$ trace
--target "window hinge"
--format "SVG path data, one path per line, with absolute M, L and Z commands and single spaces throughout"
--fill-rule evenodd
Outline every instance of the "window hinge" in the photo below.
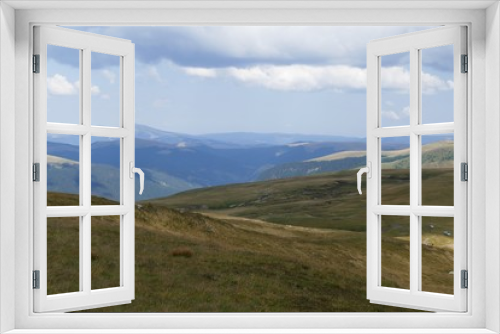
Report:
M 468 287 L 468 271 L 466 270 L 461 270 L 461 288 L 463 289 L 467 289 Z
M 33 166 L 33 171 L 32 169 L 33 176 L 32 178 L 34 182 L 39 182 L 40 180 L 40 164 L 38 163 L 34 163 Z
M 466 163 L 461 163 L 461 181 L 468 181 L 468 164 Z
M 32 279 L 33 281 L 32 285 L 33 289 L 40 289 L 40 271 L 38 270 L 34 270 Z
M 468 73 L 468 56 L 464 54 L 462 55 L 461 56 L 461 73 Z
M 36 54 L 33 55 L 33 60 L 32 69 L 33 73 L 39 73 L 40 71 L 40 55 Z

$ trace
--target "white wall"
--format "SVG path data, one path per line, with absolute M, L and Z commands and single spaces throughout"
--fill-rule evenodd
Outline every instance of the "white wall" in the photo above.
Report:
M 157 10 L 153 11 L 137 10 L 55 10 L 42 11 L 20 10 L 16 12 L 16 106 L 16 193 L 16 256 L 17 286 L 16 305 L 18 309 L 16 324 L 22 328 L 46 327 L 71 328 L 90 326 L 96 328 L 114 328 L 118 323 L 121 328 L 134 328 L 143 321 L 151 327 L 162 328 L 166 323 L 163 317 L 139 317 L 116 314 L 115 321 L 107 323 L 105 318 L 84 316 L 77 318 L 52 316 L 48 317 L 28 317 L 26 310 L 31 309 L 30 298 L 32 291 L 25 288 L 29 284 L 32 267 L 29 262 L 31 217 L 30 212 L 30 142 L 31 138 L 29 93 L 30 35 L 29 23 L 78 22 L 83 25 L 106 22 L 132 25 L 147 22 L 154 24 L 195 24 L 228 23 L 255 24 L 273 22 L 280 24 L 296 23 L 306 25 L 311 22 L 342 24 L 360 22 L 367 24 L 381 22 L 395 25 L 414 21 L 430 23 L 443 22 L 452 24 L 473 22 L 472 37 L 474 44 L 471 75 L 475 93 L 472 103 L 473 111 L 470 129 L 474 138 L 470 173 L 475 185 L 471 195 L 473 203 L 472 230 L 473 248 L 470 253 L 476 261 L 471 261 L 471 283 L 480 281 L 473 294 L 469 292 L 474 317 L 458 317 L 446 314 L 430 318 L 418 327 L 484 327 L 485 304 L 488 308 L 489 320 L 488 326 L 492 329 L 500 328 L 498 319 L 500 294 L 499 280 L 500 274 L 500 264 L 489 266 L 488 293 L 484 294 L 485 284 L 483 275 L 474 279 L 474 272 L 484 273 L 485 189 L 494 195 L 487 199 L 489 207 L 488 253 L 498 260 L 500 246 L 493 242 L 499 240 L 500 204 L 500 180 L 499 165 L 500 157 L 499 114 L 500 99 L 498 95 L 500 83 L 499 70 L 499 22 L 498 5 L 488 10 L 487 28 L 483 10 L 410 10 L 367 10 L 363 11 L 335 10 L 257 10 L 241 11 L 213 10 L 207 11 L 191 10 Z M 379 327 L 401 327 L 403 317 L 385 316 L 344 317 L 314 316 L 308 317 L 278 315 L 273 326 L 287 325 L 302 328 L 307 326 L 320 328 L 356 326 L 360 328 Z M 231 328 L 268 326 L 270 317 L 251 317 L 232 315 L 226 317 L 198 316 L 187 317 L 169 314 L 168 326 L 172 327 L 193 326 L 200 328 Z M 11 174 L 3 171 L 12 170 L 11 164 L 4 166 L 3 156 L 13 158 L 13 152 L 5 151 L 14 140 L 3 140 L 3 128 L 13 131 L 8 125 L 11 120 L 7 116 L 0 126 L 0 181 L 12 182 Z M 8 317 L 13 306 L 8 304 L 12 288 L 6 284 L 0 286 L 5 293 L 1 296 L 4 306 L 0 311 Z M 488 54 L 489 66 L 484 68 L 484 28 L 493 33 L 489 38 L 488 47 L 494 50 Z M 13 92 L 14 82 L 3 83 L 0 79 L 0 93 L 8 92 L 8 98 L 1 101 L 8 105 Z M 1 256 L 12 259 L 11 240 L 2 240 Z M 0 200 L 10 200 L 2 195 L 15 195 L 9 183 L 1 183 Z M 2 272 L 13 272 L 13 262 L 0 263 Z M 6 223 L 10 218 L 2 219 L 0 229 L 1 234 L 13 226 Z M 4 66 L 0 59 L 1 76 L 13 78 L 13 74 L 4 76 L 3 68 L 9 71 L 14 67 Z M 485 117 L 485 104 L 488 105 L 488 122 Z M 485 141 L 486 123 L 490 137 Z M 489 78 L 487 90 L 485 86 L 485 74 Z M 485 170 L 491 173 L 486 183 Z M 11 209 L 3 202 L 1 208 Z M 4 115 L 4 108 L 0 106 L 0 114 Z M 486 158 L 490 167 L 485 168 Z
M 14 235 L 15 209 L 14 201 L 15 197 L 15 180 L 14 176 L 15 166 L 15 153 L 14 146 L 15 134 L 14 130 L 15 126 L 15 88 L 14 84 L 15 56 L 15 11 L 9 6 L 4 3 L 0 3 L 0 122 L 0 254 L 14 254 Z M 0 333 L 14 328 L 14 302 L 15 298 L 14 291 L 15 282 L 14 277 L 14 256 L 0 256 L 0 263 L 0 304 Z
M 492 75 L 486 76 L 486 142 L 485 149 L 487 182 L 486 187 L 486 216 L 489 221 L 486 225 L 486 255 L 499 259 L 500 247 L 498 243 L 500 232 L 500 150 L 500 136 L 499 132 L 500 120 L 500 19 L 500 7 L 497 3 L 487 8 L 486 19 L 486 71 Z M 499 321 L 500 307 L 498 302 L 500 298 L 500 266 L 498 262 L 493 266 L 486 266 L 486 306 L 486 328 L 500 333 L 500 325 Z

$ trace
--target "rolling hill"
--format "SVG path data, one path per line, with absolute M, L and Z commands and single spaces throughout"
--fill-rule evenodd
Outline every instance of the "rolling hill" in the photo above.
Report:
M 256 176 L 267 167 L 292 161 L 299 161 L 329 154 L 340 151 L 364 148 L 364 143 L 312 143 L 301 145 L 270 146 L 245 148 L 217 148 L 201 145 L 190 146 L 167 144 L 155 140 L 136 139 L 136 156 L 135 165 L 143 169 L 146 177 L 145 191 L 143 195 L 137 198 L 146 199 L 165 196 L 191 189 L 232 183 L 249 182 L 255 180 Z M 92 151 L 93 181 L 96 190 L 95 194 L 113 199 L 118 199 L 116 183 L 119 178 L 119 170 L 120 153 L 118 140 L 92 142 Z M 57 163 L 54 159 L 58 158 L 62 161 L 78 161 L 80 152 L 78 145 L 56 142 L 48 142 L 47 149 L 49 156 L 53 157 L 49 164 L 49 179 L 53 181 L 48 184 L 51 191 L 60 191 L 64 189 L 71 193 L 77 193 L 78 165 L 67 163 Z
M 135 135 L 137 139 L 141 139 L 157 141 L 166 144 L 181 146 L 201 146 L 199 145 L 208 146 L 214 148 L 232 148 L 239 147 L 240 145 L 198 136 L 180 133 L 171 132 L 153 128 L 145 125 L 136 124 L 136 133 Z
M 274 166 L 261 172 L 257 178 L 259 180 L 269 180 L 289 177 L 313 175 L 343 170 L 347 169 L 360 168 L 366 164 L 366 151 L 343 151 L 307 160 L 289 163 Z M 422 167 L 426 169 L 435 168 L 453 168 L 453 141 L 446 140 L 427 144 L 422 146 Z M 387 150 L 382 151 L 382 169 L 409 169 L 409 148 L 403 148 L 405 149 Z
M 355 170 L 311 176 L 221 186 L 191 190 L 165 198 L 139 202 L 136 207 L 136 299 L 130 304 L 98 309 L 90 312 L 382 312 L 409 311 L 370 303 L 366 298 L 366 200 L 356 192 Z M 453 219 L 439 218 L 425 222 L 423 229 L 424 288 L 430 291 L 450 293 L 453 252 L 452 235 L 443 234 L 453 229 Z M 78 265 L 70 266 L 79 247 L 69 247 L 78 236 L 78 224 L 68 224 L 67 218 L 51 218 L 48 229 L 49 291 L 56 292 L 78 290 L 78 281 L 67 278 L 78 277 Z M 92 217 L 92 286 L 108 286 L 119 283 L 116 268 L 119 251 L 119 225 L 110 217 Z M 383 286 L 404 288 L 408 287 L 409 265 L 404 255 L 409 250 L 408 227 L 400 217 L 384 217 L 383 222 L 383 250 L 392 255 L 383 259 Z M 424 186 L 430 190 L 423 198 L 427 201 L 446 195 L 451 183 L 446 182 L 449 169 L 429 169 L 424 176 Z M 384 200 L 397 201 L 408 192 L 409 184 L 401 181 L 404 170 L 389 170 L 382 181 L 388 191 L 383 192 Z M 48 193 L 49 206 L 76 201 L 76 195 Z M 109 200 L 93 196 L 93 204 L 114 204 Z
M 205 216 L 241 224 L 254 224 L 258 226 L 266 226 L 270 223 L 282 226 L 286 229 L 337 231 L 355 233 L 361 240 L 365 240 L 366 222 L 366 205 L 365 196 L 359 196 L 356 190 L 356 170 L 345 171 L 318 175 L 223 186 L 192 190 L 166 198 L 149 201 L 151 205 L 172 208 L 180 211 L 201 213 Z M 423 262 L 428 266 L 423 269 L 423 286 L 425 291 L 453 293 L 453 276 L 449 274 L 453 267 L 453 218 L 424 217 L 423 222 Z M 382 281 L 385 286 L 408 288 L 409 267 L 408 258 L 404 256 L 404 252 L 408 252 L 409 232 L 410 226 L 405 217 L 386 216 L 382 218 L 383 240 L 383 272 Z M 422 200 L 425 205 L 453 205 L 453 170 L 448 168 L 430 168 L 423 171 Z M 407 171 L 403 169 L 387 169 L 382 176 L 382 203 L 403 204 L 409 198 L 409 184 Z M 432 270 L 429 266 L 435 266 Z
M 372 304 L 367 300 L 365 290 L 364 237 L 362 233 L 346 232 L 327 232 L 311 229 L 291 228 L 278 225 L 209 217 L 201 214 L 184 212 L 148 204 L 138 206 L 136 212 L 136 262 L 135 299 L 129 304 L 90 310 L 89 312 L 393 312 L 408 310 Z M 103 218 L 94 227 L 95 241 L 92 260 L 93 276 L 93 286 L 105 286 L 118 281 L 117 274 L 109 276 L 109 268 L 116 267 L 116 258 L 108 254 L 119 249 L 119 234 L 113 228 L 114 221 Z M 68 253 L 49 248 L 49 278 L 48 286 L 55 292 L 62 286 L 68 291 L 78 289 L 78 284 L 68 287 L 68 277 L 78 276 L 78 266 L 64 266 L 70 259 Z M 55 220 L 49 233 L 49 244 L 57 237 L 57 242 L 64 245 L 71 242 L 71 224 Z M 104 275 L 103 268 L 107 268 L 108 276 Z M 65 275 L 55 275 L 61 271 Z
M 49 155 L 47 158 L 48 162 L 47 169 L 47 186 L 49 191 L 76 194 L 79 192 L 79 165 L 78 161 L 68 159 Z M 136 177 L 136 196 L 137 200 L 161 197 L 199 187 L 199 186 L 155 170 L 144 168 L 145 176 L 145 190 L 143 195 L 139 195 L 139 181 Z M 93 194 L 113 200 L 119 200 L 120 196 L 119 191 L 120 173 L 119 169 L 114 166 L 107 164 L 100 164 L 92 163 L 92 171 L 91 190 Z
M 156 199 L 146 202 L 184 211 L 223 213 L 230 216 L 242 217 L 289 225 L 352 231 L 366 231 L 365 197 L 358 195 L 356 185 L 356 170 L 345 171 L 316 175 L 229 185 L 191 190 L 164 198 Z M 439 205 L 453 205 L 453 181 L 453 170 L 444 168 L 427 170 L 423 173 L 422 196 L 423 202 L 433 206 L 439 200 Z M 407 171 L 394 169 L 382 174 L 382 201 L 391 201 L 391 204 L 401 204 L 409 197 L 409 184 Z
M 136 299 L 130 304 L 99 309 L 90 312 L 361 312 L 395 312 L 408 310 L 372 304 L 366 298 L 366 224 L 365 197 L 357 195 L 353 170 L 338 173 L 192 190 L 163 199 L 138 203 L 136 210 Z M 425 222 L 423 233 L 424 288 L 430 291 L 450 293 L 453 250 L 450 246 L 453 238 L 442 233 L 453 228 L 451 219 L 439 220 Z M 409 266 L 404 254 L 408 252 L 409 244 L 407 237 L 409 226 L 395 216 L 383 220 L 383 250 L 390 255 L 383 260 L 383 286 L 404 288 L 408 287 Z M 93 265 L 104 268 L 111 265 L 103 254 L 113 245 L 117 250 L 119 237 L 110 238 L 106 228 L 114 223 L 104 218 L 96 233 L 96 244 L 107 244 L 106 249 L 93 248 Z M 386 194 L 392 201 L 408 189 L 393 177 L 387 177 L 392 191 Z M 432 184 L 443 175 L 443 169 L 426 178 L 425 183 Z M 55 276 L 53 284 L 57 286 L 64 283 L 66 276 Z M 68 229 L 69 225 L 61 222 L 57 228 Z M 108 279 L 97 275 L 92 278 L 97 281 Z M 438 193 L 446 190 L 438 186 L 434 191 Z M 54 264 L 65 262 L 54 258 Z M 59 233 L 57 242 L 63 242 Z M 52 194 L 49 198 L 60 200 Z
M 192 189 L 222 185 L 320 174 L 361 167 L 365 164 L 365 142 L 358 138 L 289 134 L 264 134 L 234 133 L 200 136 L 173 133 L 144 126 L 138 125 L 137 130 L 135 165 L 145 170 L 146 181 L 145 192 L 139 199 L 148 199 L 167 196 Z M 49 162 L 49 191 L 78 193 L 78 166 L 72 162 L 78 161 L 80 154 L 76 136 L 48 135 L 47 154 L 52 158 Z M 97 137 L 92 143 L 93 186 L 94 194 L 116 200 L 119 196 L 117 190 L 120 157 L 119 140 Z M 424 148 L 424 167 L 438 168 L 447 161 L 452 161 L 452 144 L 443 140 L 443 135 L 427 139 Z M 406 144 L 390 137 L 383 147 L 384 168 L 406 168 L 408 162 Z M 441 140 L 440 144 L 428 144 L 433 140 Z M 339 141 L 320 141 L 334 139 Z M 273 145 L 276 143 L 287 143 L 280 145 Z
M 135 131 L 135 137 L 138 139 L 150 140 L 172 145 L 193 146 L 206 146 L 214 148 L 243 148 L 269 146 L 279 146 L 302 142 L 312 143 L 317 142 L 365 142 L 365 138 L 327 135 L 294 134 L 282 133 L 261 133 L 243 132 L 221 133 L 215 133 L 196 135 L 166 131 L 149 126 L 140 124 L 136 124 Z M 47 134 L 48 141 L 66 144 L 77 145 L 79 141 L 78 136 L 73 136 L 53 134 Z M 107 141 L 109 138 L 99 137 L 93 137 L 91 142 L 103 141 Z
M 262 133 L 240 132 L 234 132 L 232 133 L 220 133 L 200 135 L 199 137 L 246 147 L 261 146 L 279 146 L 297 143 L 307 143 L 330 142 L 359 142 L 364 143 L 366 138 L 323 135 L 293 134 L 281 133 Z
M 398 312 L 411 310 L 372 304 L 366 299 L 365 281 L 366 265 L 366 234 L 347 229 L 326 229 L 295 225 L 270 223 L 264 220 L 228 215 L 223 209 L 200 213 L 166 207 L 164 202 L 142 202 L 136 208 L 135 248 L 136 252 L 136 298 L 129 304 L 90 310 L 90 312 Z M 78 235 L 78 224 L 69 224 L 66 218 L 51 218 L 48 228 L 48 281 L 49 293 L 73 291 L 78 290 L 78 280 L 67 279 L 78 277 L 78 265 L 71 265 L 79 247 L 66 247 L 74 243 L 74 237 Z M 111 286 L 118 284 L 117 257 L 119 250 L 119 231 L 115 221 L 109 217 L 93 217 L 92 222 L 92 287 Z M 329 180 L 314 175 L 312 184 L 304 190 L 307 194 L 298 191 L 307 183 L 303 181 L 290 186 L 272 181 L 259 183 L 261 188 L 273 188 L 275 200 L 261 204 L 272 207 L 278 198 L 284 199 L 294 192 L 297 196 L 288 199 L 290 205 L 314 198 L 323 198 L 327 192 L 322 183 L 347 182 L 346 189 L 354 185 L 349 174 L 330 176 Z M 353 202 L 344 226 L 359 219 L 358 227 L 364 223 L 364 198 L 358 195 L 353 198 L 347 193 L 337 195 L 337 200 L 344 203 Z M 404 287 L 407 276 L 400 268 L 404 265 L 394 256 L 394 260 L 385 263 L 388 279 L 383 281 L 386 286 Z M 448 280 L 450 275 L 444 275 L 447 253 L 440 248 L 433 247 L 430 255 L 433 261 L 427 266 L 433 275 L 437 273 Z M 385 244 L 404 253 L 409 247 L 408 241 L 398 238 L 399 226 L 395 221 L 391 234 L 384 239 Z M 247 194 L 246 189 L 228 192 L 224 201 L 220 187 L 211 189 L 217 196 L 215 202 L 225 202 L 237 193 L 241 195 Z M 48 193 L 49 205 L 61 205 L 75 196 Z M 98 204 L 114 204 L 108 200 L 93 196 L 92 202 Z M 256 192 L 246 199 L 240 198 L 240 202 L 255 199 Z M 189 197 L 209 190 L 195 190 Z M 183 199 L 191 201 L 185 193 Z

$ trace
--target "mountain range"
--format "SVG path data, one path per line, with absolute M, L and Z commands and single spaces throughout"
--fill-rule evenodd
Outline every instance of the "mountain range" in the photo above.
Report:
M 135 165 L 145 172 L 145 190 L 142 196 L 136 195 L 136 199 L 147 199 L 167 196 L 191 189 L 237 183 L 296 176 L 317 174 L 332 171 L 355 168 L 365 164 L 366 158 L 364 154 L 366 144 L 363 138 L 293 134 L 229 133 L 202 135 L 189 135 L 169 132 L 142 125 L 136 125 L 136 154 Z M 47 153 L 50 157 L 48 165 L 48 187 L 50 191 L 61 192 L 78 193 L 79 165 L 79 149 L 76 136 L 48 135 Z M 120 140 L 97 138 L 92 141 L 92 194 L 116 200 L 119 199 Z M 395 140 L 384 144 L 383 150 L 392 151 L 404 150 L 408 145 Z M 436 136 L 435 141 L 444 139 Z M 398 156 L 403 158 L 404 152 Z
M 314 175 L 362 167 L 366 164 L 366 151 L 343 151 L 308 160 L 288 163 L 275 166 L 265 170 L 259 175 L 258 180 L 270 180 L 291 177 Z M 454 146 L 452 140 L 443 139 L 443 140 L 426 144 L 422 146 L 422 168 L 426 169 L 439 168 L 453 168 Z M 384 150 L 381 152 L 382 162 L 382 169 L 409 169 L 409 148 L 405 148 L 398 150 Z

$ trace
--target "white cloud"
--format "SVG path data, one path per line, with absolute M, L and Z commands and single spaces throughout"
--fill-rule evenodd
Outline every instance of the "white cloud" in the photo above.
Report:
M 381 71 L 381 84 L 383 88 L 387 89 L 391 89 L 403 91 L 407 92 L 409 90 L 410 82 L 410 76 L 409 71 L 404 68 L 400 66 L 393 66 L 391 67 L 383 67 Z
M 237 68 L 233 67 L 225 70 L 228 75 L 242 82 L 263 86 L 274 90 L 295 91 L 306 91 L 319 90 L 327 88 L 342 89 L 362 89 L 366 87 L 366 69 L 342 65 L 321 66 L 299 65 L 289 65 L 281 66 L 267 65 L 265 66 L 255 66 L 248 68 Z
M 69 95 L 76 94 L 78 90 L 77 89 L 74 84 L 70 83 L 66 77 L 60 74 L 56 74 L 52 76 L 47 78 L 47 87 L 50 94 L 57 95 Z
M 385 118 L 395 120 L 399 120 L 401 118 L 399 114 L 394 111 L 382 111 L 382 116 Z
M 100 89 L 97 85 L 93 85 L 92 87 L 91 85 L 91 94 L 97 95 L 100 94 Z
M 422 73 L 422 78 L 421 76 L 422 84 L 422 92 L 425 94 L 433 94 L 439 91 L 452 90 L 454 86 L 454 82 L 450 80 L 444 81 L 438 77 L 427 73 Z
M 288 91 L 309 91 L 325 89 L 334 89 L 337 93 L 346 90 L 366 89 L 367 73 L 365 68 L 342 65 L 313 66 L 309 65 L 260 65 L 243 68 L 232 67 L 221 69 L 208 69 L 211 76 L 226 75 L 241 82 L 265 87 L 270 89 Z M 410 76 L 408 71 L 401 66 L 383 67 L 381 82 L 384 89 L 408 92 L 410 83 Z M 444 80 L 428 73 L 423 73 L 422 78 L 423 94 L 433 94 L 438 91 L 445 91 L 453 88 L 453 82 Z
M 406 118 L 408 118 L 410 114 L 410 108 L 411 107 L 407 106 L 402 109 L 403 110 L 398 111 L 390 110 L 383 110 L 382 113 L 382 117 L 393 120 L 398 120 Z
M 338 63 L 354 65 L 361 65 L 365 63 L 366 57 L 366 45 L 369 41 L 385 37 L 426 29 L 425 27 L 392 26 L 336 26 L 330 27 L 322 26 L 238 26 L 223 27 L 209 26 L 203 27 L 174 28 L 160 33 L 167 33 L 170 38 L 156 38 L 156 42 L 160 44 L 160 48 L 166 51 L 162 53 L 177 63 L 186 66 L 191 62 L 190 66 L 201 67 L 209 67 L 210 62 L 215 58 L 220 65 L 233 66 L 242 62 L 248 65 L 259 63 L 291 63 L 314 64 Z M 171 48 L 171 43 L 177 40 L 181 41 L 176 48 Z M 191 57 L 195 50 L 201 57 Z M 148 54 L 144 58 L 151 58 L 156 55 Z M 155 38 L 155 34 L 151 33 L 149 38 Z
M 410 84 L 410 78 L 409 71 L 402 67 L 398 66 L 393 66 L 391 67 L 383 67 L 381 81 L 383 88 L 398 90 L 404 92 L 408 92 Z M 422 93 L 430 95 L 440 91 L 445 91 L 453 89 L 453 81 L 447 80 L 446 81 L 434 75 L 423 72 L 421 76 L 422 86 Z
M 76 81 L 72 83 L 64 76 L 60 74 L 56 74 L 47 78 L 47 87 L 50 94 L 57 95 L 69 95 L 78 94 L 80 86 L 80 82 Z M 91 88 L 91 94 L 98 95 L 100 94 L 100 87 L 94 84 Z
M 199 68 L 254 66 L 260 64 L 304 64 L 313 65 L 346 64 L 352 66 L 364 67 L 366 63 L 366 44 L 373 40 L 434 28 L 429 26 L 414 27 L 410 26 L 232 26 L 148 27 L 117 26 L 97 27 L 82 27 L 81 29 L 95 33 L 135 40 L 145 47 L 136 47 L 136 59 L 143 65 L 159 64 L 163 61 L 170 61 L 180 66 Z M 429 50 L 432 56 L 423 58 L 424 64 L 440 71 L 444 70 L 453 72 L 453 62 L 449 62 L 449 48 L 433 48 Z M 78 67 L 78 59 L 67 59 L 62 55 L 55 55 L 59 62 Z M 391 63 L 384 63 L 385 67 L 399 64 L 400 57 L 391 57 Z M 100 63 L 92 63 L 100 68 L 105 68 L 110 65 L 100 59 Z
M 411 107 L 408 106 L 404 107 L 401 113 L 403 115 L 409 117 L 410 113 L 410 108 Z
M 100 94 L 100 90 L 99 86 L 95 85 L 92 85 L 91 88 L 91 94 L 95 95 L 99 95 Z M 75 81 L 74 84 L 73 84 L 76 90 L 79 90 L 80 86 L 80 82 L 79 81 Z M 109 95 L 105 94 L 106 95 L 109 97 Z
M 109 81 L 109 83 L 114 84 L 116 79 L 116 74 L 112 71 L 108 69 L 104 69 L 101 71 L 104 77 L 106 77 Z
M 217 76 L 217 72 L 216 70 L 211 68 L 191 67 L 182 67 L 183 71 L 187 74 L 193 76 L 195 76 L 207 78 L 213 78 Z
M 158 82 L 162 82 L 163 81 L 159 73 L 157 68 L 154 66 L 148 66 L 146 71 L 146 75 L 150 78 L 151 78 Z

